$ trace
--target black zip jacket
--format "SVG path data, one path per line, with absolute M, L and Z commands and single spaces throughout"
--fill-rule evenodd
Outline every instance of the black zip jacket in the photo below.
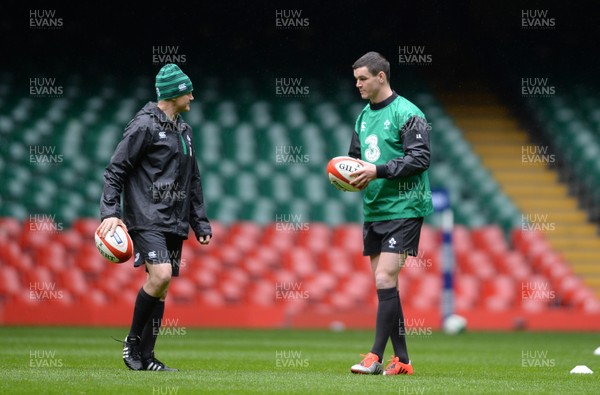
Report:
M 199 170 L 193 151 L 191 127 L 178 116 L 176 121 L 169 120 L 165 113 L 157 107 L 157 103 L 149 102 L 139 111 L 126 127 L 123 138 L 118 144 L 104 173 L 104 189 L 100 206 L 101 219 L 112 217 L 122 218 L 130 231 L 143 230 L 158 230 L 188 238 L 190 225 L 197 238 L 213 234 L 206 214 Z M 121 211 L 121 192 L 123 196 L 123 218 Z

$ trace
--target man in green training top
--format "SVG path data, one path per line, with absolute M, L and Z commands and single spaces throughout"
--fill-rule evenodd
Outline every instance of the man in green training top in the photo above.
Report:
M 397 287 L 399 272 L 408 255 L 417 256 L 421 228 L 424 217 L 432 213 L 433 209 L 427 169 L 430 163 L 429 128 L 424 115 L 415 105 L 392 90 L 390 86 L 390 64 L 380 53 L 368 52 L 353 64 L 354 75 L 361 97 L 370 101 L 358 117 L 349 150 L 349 156 L 360 159 L 364 167 L 352 174 L 354 186 L 363 189 L 364 225 L 363 231 L 364 241 L 363 255 L 369 256 L 376 286 L 378 299 L 375 340 L 371 350 L 360 363 L 351 367 L 352 373 L 393 375 L 414 373 L 408 354 L 405 338 L 404 318 Z M 383 355 L 388 339 L 392 342 L 394 354 L 384 371 L 382 365 Z

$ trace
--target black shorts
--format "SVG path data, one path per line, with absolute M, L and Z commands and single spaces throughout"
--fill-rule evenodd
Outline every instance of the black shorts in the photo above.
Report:
M 184 239 L 180 236 L 160 231 L 142 230 L 144 231 L 131 231 L 130 234 L 133 242 L 134 254 L 134 266 L 137 267 L 144 265 L 145 262 L 152 264 L 170 263 L 172 267 L 172 276 L 177 277 L 179 273 L 181 254 Z
M 366 256 L 376 255 L 382 252 L 403 253 L 413 256 L 417 256 L 421 229 L 423 222 L 423 217 L 371 222 L 365 222 L 363 228 L 363 236 L 364 244 L 363 255 Z

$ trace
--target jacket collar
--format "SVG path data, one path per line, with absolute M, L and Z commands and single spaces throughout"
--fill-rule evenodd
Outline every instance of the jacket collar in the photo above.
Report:
M 374 104 L 370 102 L 369 101 L 370 109 L 374 111 L 379 110 L 385 107 L 394 101 L 399 95 L 394 91 L 392 91 L 392 95 L 380 102 Z

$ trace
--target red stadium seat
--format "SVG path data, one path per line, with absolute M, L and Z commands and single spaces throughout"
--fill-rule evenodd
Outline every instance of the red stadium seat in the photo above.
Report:
M 336 276 L 331 273 L 327 272 L 319 272 L 302 282 L 302 288 L 307 290 L 309 293 L 311 298 L 311 302 L 316 301 L 320 301 L 324 299 L 325 295 L 333 292 L 337 288 L 339 284 L 339 280 Z
M 462 274 L 455 277 L 455 289 L 456 299 L 459 300 L 460 298 L 462 305 L 462 309 L 466 309 L 466 306 L 471 306 L 468 308 L 476 307 L 481 299 L 481 283 L 477 277 L 473 275 L 467 274 Z
M 23 232 L 21 233 L 19 242 L 22 249 L 26 253 L 35 251 L 38 248 L 49 243 L 52 237 L 52 232 L 43 230 L 28 229 L 29 225 L 37 227 L 40 229 L 44 229 L 45 226 L 54 226 L 54 224 L 47 222 L 43 223 L 39 222 L 25 222 Z
M 67 290 L 77 297 L 79 297 L 93 290 L 93 288 L 88 287 L 88 284 L 82 272 L 77 267 L 73 267 L 66 270 L 57 275 L 58 285 L 63 289 Z
M 371 279 L 367 276 L 361 273 L 356 273 L 356 274 L 348 276 L 341 289 L 342 293 L 345 297 L 354 302 L 355 305 L 360 305 L 367 302 L 366 301 L 373 292 L 375 288 Z
M 306 278 L 317 271 L 317 265 L 312 251 L 306 248 L 296 247 L 284 252 L 282 257 L 283 267 L 288 270 L 294 272 L 299 279 Z
M 474 274 L 481 279 L 487 279 L 493 276 L 496 271 L 491 259 L 485 252 L 478 250 L 474 250 L 467 254 L 459 260 L 459 266 L 465 273 Z
M 267 247 L 256 246 L 250 254 L 242 260 L 241 265 L 248 273 L 251 278 L 257 280 L 264 277 L 268 271 L 278 268 L 281 264 L 279 254 L 271 248 Z
M 56 281 L 52 273 L 48 268 L 44 267 L 35 267 L 31 269 L 23 272 L 24 280 L 24 284 L 26 288 L 40 286 L 47 286 L 44 284 L 52 284 Z
M 197 298 L 198 302 L 209 307 L 220 307 L 226 304 L 225 303 L 224 297 L 221 292 L 214 289 L 209 289 L 198 293 Z
M 72 265 L 81 269 L 84 273 L 92 278 L 101 274 L 104 270 L 116 265 L 103 257 L 102 257 L 95 245 L 85 243 L 78 251 L 72 255 Z
M 495 225 L 490 225 L 472 230 L 471 235 L 475 247 L 489 253 L 497 251 L 504 251 L 508 250 L 508 246 L 504 237 L 504 233 L 500 227 Z
M 61 245 L 64 249 L 70 253 L 76 252 L 81 248 L 84 243 L 83 237 L 79 233 L 72 229 L 68 229 L 55 234 L 52 238 L 52 242 Z M 88 238 L 85 243 L 89 243 L 92 245 Z
M 372 273 L 369 257 L 367 257 L 363 256 L 362 251 L 362 250 L 356 252 L 352 254 L 353 265 L 354 271 L 366 272 L 367 273 Z
M 276 223 L 271 225 L 267 225 L 264 229 L 263 235 L 258 244 L 262 246 L 269 247 L 275 250 L 275 251 L 282 252 L 297 245 L 296 242 L 296 236 L 295 232 L 277 230 Z
M 83 240 L 94 240 L 94 235 L 101 222 L 99 219 L 93 218 L 79 218 L 74 220 L 72 225 L 72 229 L 76 231 L 81 235 Z
M 199 270 L 206 270 L 214 272 L 220 272 L 224 267 L 222 262 L 217 256 L 211 255 L 206 255 L 197 257 L 190 263 L 189 272 L 195 272 Z
M 89 306 L 103 306 L 108 304 L 110 300 L 101 290 L 97 289 L 91 289 L 87 292 L 79 295 L 77 299 L 81 304 Z
M 27 288 L 22 284 L 19 275 L 16 269 L 8 266 L 4 266 L 0 268 L 0 296 L 12 296 L 17 294 Z
M 169 286 L 168 295 L 169 300 L 171 300 L 175 303 L 180 304 L 185 304 L 194 302 L 196 295 L 196 287 L 194 283 L 190 280 L 186 278 L 180 277 L 182 278 L 174 278 L 171 282 Z
M 0 233 L 6 236 L 12 240 L 17 240 L 23 228 L 22 224 L 18 219 L 11 217 L 0 217 Z
M 484 282 L 484 292 L 485 298 L 484 305 L 491 309 L 498 310 L 504 310 L 513 306 L 517 297 L 520 296 L 520 290 L 515 281 L 508 275 L 502 274 L 489 279 Z
M 245 291 L 244 287 L 239 284 L 224 282 L 219 284 L 218 288 L 222 296 L 224 301 L 229 304 L 234 304 L 241 303 L 244 299 L 245 295 Z
M 337 247 L 332 247 L 318 253 L 318 271 L 326 271 L 331 273 L 338 277 L 344 277 L 352 273 L 352 261 L 347 250 Z
M 69 258 L 66 250 L 63 245 L 55 242 L 48 242 L 48 243 L 37 248 L 35 252 L 35 261 L 37 265 L 45 267 L 56 273 L 63 271 L 69 266 Z
M 33 266 L 33 261 L 31 255 L 23 252 L 19 244 L 15 241 L 7 240 L 2 245 L 0 249 L 0 261 L 4 264 L 15 268 L 24 271 L 31 269 Z
M 199 290 L 211 289 L 216 286 L 218 281 L 218 277 L 215 271 L 211 270 L 197 270 L 189 275 L 188 275 L 190 279 L 194 282 Z
M 509 251 L 495 258 L 496 266 L 499 272 L 506 274 L 518 280 L 523 280 L 529 277 L 532 273 L 531 267 L 527 261 L 520 252 L 514 251 Z
M 230 268 L 239 266 L 244 256 L 243 252 L 237 249 L 227 245 L 217 251 L 215 255 L 219 260 L 223 268 Z
M 131 308 L 132 312 L 138 292 L 128 289 L 120 289 L 116 292 L 108 292 L 104 289 L 102 289 L 109 298 L 109 302 L 115 305 L 120 306 L 125 306 Z
M 261 226 L 253 222 L 245 221 L 239 221 L 231 224 L 227 232 L 227 238 L 232 239 L 239 238 L 248 239 L 256 242 L 262 235 L 263 230 L 262 230 Z
M 245 299 L 251 304 L 263 306 L 271 306 L 275 304 L 275 300 L 276 294 L 275 284 L 265 280 L 261 280 L 251 284 L 248 288 L 246 293 Z
M 349 311 L 354 309 L 358 306 L 356 302 L 352 296 L 345 293 L 338 292 L 330 296 L 329 300 L 328 298 L 329 305 L 338 311 Z
M 473 243 L 470 232 L 465 226 L 460 225 L 456 225 L 453 230 L 452 236 L 453 247 L 456 255 L 464 254 L 474 249 Z
M 363 243 L 362 225 L 350 223 L 352 224 L 342 224 L 333 229 L 332 240 L 332 247 L 339 247 L 351 253 L 354 252 L 362 252 Z
M 303 247 L 314 253 L 320 252 L 330 247 L 332 243 L 332 236 L 333 232 L 328 225 L 321 223 L 311 223 L 309 226 L 309 230 L 298 232 L 295 245 L 298 246 Z

